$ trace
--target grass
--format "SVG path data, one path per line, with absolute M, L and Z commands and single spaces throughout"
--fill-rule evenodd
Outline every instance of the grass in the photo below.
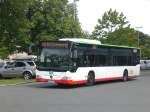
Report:
M 19 78 L 13 78 L 9 79 L 0 79 L 0 85 L 12 85 L 26 83 L 30 83 L 35 81 L 33 80 L 26 80 Z

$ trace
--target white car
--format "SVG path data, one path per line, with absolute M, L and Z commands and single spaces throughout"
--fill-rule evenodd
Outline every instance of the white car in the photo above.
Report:
M 141 69 L 150 69 L 150 60 L 140 60 L 140 65 Z

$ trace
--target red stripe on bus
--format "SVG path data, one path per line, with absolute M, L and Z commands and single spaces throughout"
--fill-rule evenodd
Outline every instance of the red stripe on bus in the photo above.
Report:
M 60 84 L 66 84 L 70 85 L 79 84 L 86 84 L 87 82 L 87 80 L 80 80 L 76 81 L 70 80 L 55 80 L 54 79 L 55 83 Z M 112 77 L 110 78 L 103 78 L 95 79 L 96 82 L 105 81 L 119 80 L 122 80 L 124 78 L 122 77 Z M 129 79 L 137 77 L 138 76 L 129 76 Z
M 55 83 L 60 84 L 67 84 L 71 85 L 76 84 L 86 84 L 87 82 L 87 80 L 81 80 L 77 81 L 69 80 L 55 80 L 54 79 Z M 120 80 L 124 78 L 120 77 L 114 77 L 112 78 L 104 78 L 96 79 L 96 82 L 104 81 L 115 80 Z
M 70 85 L 79 84 L 83 84 L 87 83 L 87 80 L 81 80 L 77 81 L 69 80 L 55 80 L 54 79 L 55 83 L 60 84 L 66 84 Z
M 48 82 L 48 79 L 40 78 L 39 78 L 34 79 L 38 82 Z
M 70 85 L 79 84 L 86 84 L 87 82 L 87 80 L 80 80 L 76 81 L 72 80 L 54 80 L 55 83 L 60 84 L 66 84 Z M 103 78 L 95 79 L 96 82 L 105 81 L 117 80 L 121 80 L 124 78 L 122 77 L 112 77 L 110 78 Z M 39 82 L 48 82 L 49 79 L 40 78 L 36 78 L 36 81 Z M 129 79 L 134 78 L 138 76 L 130 76 L 128 77 Z

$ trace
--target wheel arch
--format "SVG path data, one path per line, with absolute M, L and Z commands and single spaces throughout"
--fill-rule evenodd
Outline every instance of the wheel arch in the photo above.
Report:
M 22 74 L 24 75 L 26 73 L 30 73 L 32 76 L 32 72 L 30 71 L 24 71 Z
M 88 73 L 88 76 L 91 72 L 95 77 L 95 72 L 92 70 L 91 69 Z
M 126 71 L 128 74 L 128 69 L 126 67 L 123 72 L 123 76 Z
M 123 73 L 123 80 L 124 82 L 128 81 L 128 69 L 125 69 Z

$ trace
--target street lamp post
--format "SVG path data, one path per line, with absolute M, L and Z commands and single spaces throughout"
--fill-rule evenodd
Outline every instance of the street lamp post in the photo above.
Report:
M 74 21 L 73 26 L 75 25 L 77 18 L 76 16 L 77 12 L 76 13 L 77 7 L 76 2 L 80 0 L 73 0 L 73 13 L 74 19 L 73 17 Z M 72 31 L 72 36 L 75 37 L 76 37 L 76 32 L 74 30 L 70 30 Z
M 76 0 L 73 1 L 74 13 L 74 20 L 76 20 Z
M 80 0 L 73 0 L 74 13 L 74 19 L 76 22 L 76 12 L 77 14 L 76 9 L 77 7 L 76 2 Z
M 142 28 L 141 26 L 139 27 L 135 27 L 137 30 L 137 35 L 138 47 L 140 47 L 140 40 L 139 29 Z

